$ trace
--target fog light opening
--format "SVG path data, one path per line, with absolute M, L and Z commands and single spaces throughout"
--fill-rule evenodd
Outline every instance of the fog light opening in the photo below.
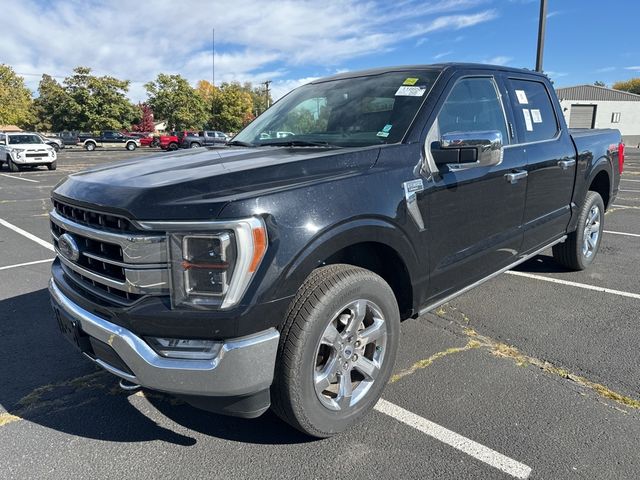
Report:
M 211 340 L 185 339 L 148 337 L 147 340 L 153 349 L 161 356 L 169 358 L 200 360 L 210 360 L 217 357 L 222 347 L 222 343 Z

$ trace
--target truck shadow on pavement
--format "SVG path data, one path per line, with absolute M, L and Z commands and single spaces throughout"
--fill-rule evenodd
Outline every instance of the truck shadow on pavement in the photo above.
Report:
M 560 273 L 573 271 L 556 262 L 551 255 L 544 255 L 540 254 L 521 264 L 514 268 L 514 270 L 523 272 L 534 273 Z
M 118 387 L 118 379 L 95 366 L 69 345 L 59 333 L 51 311 L 48 290 L 43 289 L 0 301 L 0 322 L 3 332 L 0 339 L 0 433 L 11 424 L 26 421 L 75 436 L 117 442 L 134 442 L 158 440 L 181 446 L 192 446 L 198 442 L 193 433 L 237 441 L 264 444 L 283 444 L 307 442 L 311 440 L 279 420 L 270 412 L 255 420 L 246 420 L 216 415 L 193 408 L 170 396 L 155 392 L 125 392 Z M 174 429 L 173 421 L 182 427 Z

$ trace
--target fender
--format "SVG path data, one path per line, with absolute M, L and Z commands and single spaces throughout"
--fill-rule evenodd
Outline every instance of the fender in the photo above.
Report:
M 399 226 L 386 219 L 380 218 L 359 218 L 337 224 L 326 229 L 319 234 L 298 253 L 282 274 L 277 298 L 293 295 L 311 272 L 332 255 L 349 246 L 365 242 L 382 244 L 392 249 L 403 262 L 414 289 L 418 285 L 422 284 L 421 272 L 427 272 L 426 261 L 426 252 L 419 254 L 407 233 Z

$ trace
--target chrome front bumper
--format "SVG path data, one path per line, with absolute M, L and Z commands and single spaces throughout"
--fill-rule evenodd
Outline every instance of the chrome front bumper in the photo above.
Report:
M 84 333 L 111 346 L 133 373 L 133 375 L 114 367 L 99 359 L 87 356 L 106 370 L 128 381 L 148 388 L 170 393 L 202 396 L 221 397 L 247 395 L 267 389 L 272 384 L 279 336 L 278 331 L 274 328 L 249 336 L 225 341 L 217 357 L 210 360 L 194 360 L 167 358 L 158 355 L 144 340 L 128 330 L 99 317 L 77 305 L 64 295 L 51 278 L 49 285 L 49 289 L 54 307 L 58 308 L 76 322 Z

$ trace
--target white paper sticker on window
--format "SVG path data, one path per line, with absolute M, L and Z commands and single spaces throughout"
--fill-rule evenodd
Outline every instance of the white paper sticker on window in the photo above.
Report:
M 526 130 L 529 131 L 533 131 L 533 126 L 531 117 L 529 109 L 523 109 L 523 113 L 525 122 Z
M 403 85 L 396 91 L 395 96 L 416 96 L 418 97 L 424 94 L 426 90 L 426 86 L 409 86 Z
M 530 111 L 533 122 L 534 123 L 542 123 L 542 119 L 541 114 L 539 109 L 531 109 L 531 111 Z
M 528 100 L 526 94 L 524 90 L 515 90 L 515 91 L 519 104 L 528 104 Z

